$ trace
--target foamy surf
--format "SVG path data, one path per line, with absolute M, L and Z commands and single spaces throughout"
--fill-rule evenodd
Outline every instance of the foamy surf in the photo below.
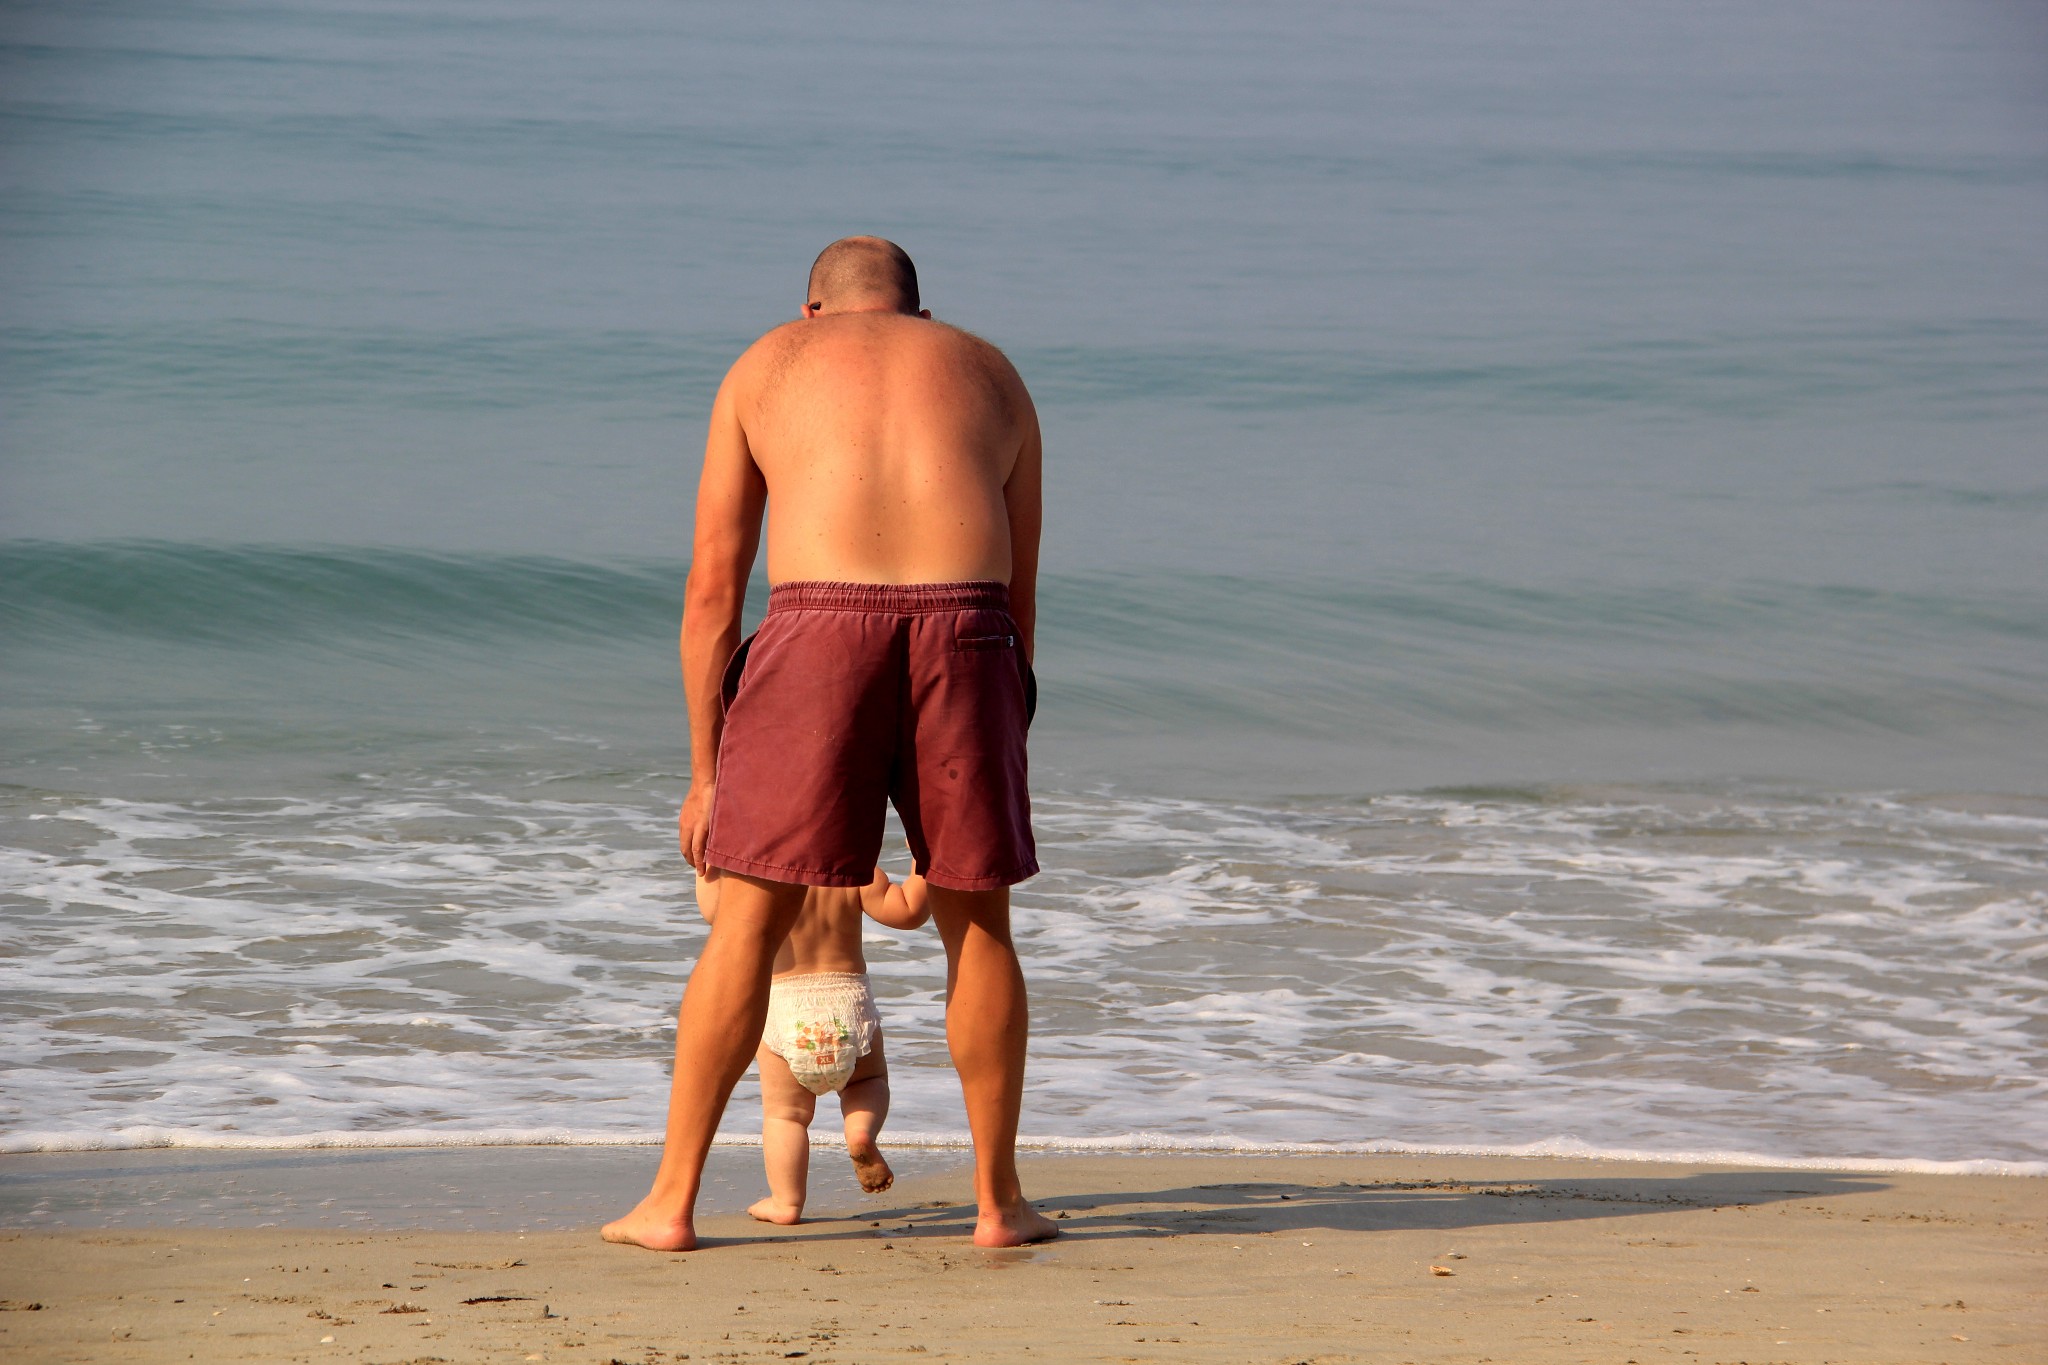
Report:
M 2039 802 L 1616 788 L 1518 792 L 1419 792 L 1360 801 L 1220 802 L 1042 792 L 1037 815 L 1046 873 L 1017 892 L 1016 933 L 1034 988 L 1027 1126 L 1062 1143 L 1159 1141 L 1199 1151 L 1219 1133 L 1230 1150 L 1462 1150 L 1515 1155 L 1567 1132 L 1601 1132 L 1603 1152 L 1793 1160 L 2039 1163 L 2048 1160 L 2048 998 L 2037 977 L 2048 948 L 2048 891 Z M 674 873 L 672 809 L 661 795 L 615 784 L 605 800 L 386 778 L 318 799 L 196 801 L 32 798 L 0 869 L 15 902 L 16 954 L 0 960 L 0 1048 L 17 1063 L 0 1098 L 0 1150 L 49 1150 L 54 1114 L 71 1149 L 178 1141 L 425 1145 L 493 1140 L 634 1143 L 660 1128 L 673 1009 L 703 927 Z M 875 933 L 868 940 L 903 1130 L 959 1110 L 943 1037 L 943 955 L 934 936 Z M 745 1128 L 755 1092 L 744 1082 L 727 1126 Z

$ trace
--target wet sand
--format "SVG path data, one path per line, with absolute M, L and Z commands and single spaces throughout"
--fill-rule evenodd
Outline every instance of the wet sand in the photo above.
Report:
M 772 1230 L 731 1212 L 704 1218 L 705 1248 L 679 1257 L 604 1245 L 593 1228 L 621 1209 L 598 1203 L 630 1168 L 614 1159 L 579 1163 L 606 1174 L 590 1185 L 586 1231 L 492 1230 L 488 1207 L 454 1228 L 104 1226 L 0 1231 L 0 1359 L 51 1361 L 721 1361 L 807 1360 L 1369 1362 L 2044 1362 L 2048 1353 L 2048 1181 L 2027 1178 L 1816 1173 L 1585 1161 L 1412 1157 L 1044 1157 L 1027 1161 L 1027 1183 L 1065 1233 L 1055 1244 L 1000 1253 L 972 1248 L 965 1170 L 947 1153 L 876 1200 L 834 1193 L 802 1228 Z M 431 1212 L 434 1178 L 461 1169 L 477 1187 L 530 1187 L 533 1155 L 481 1150 L 333 1168 L 329 1188 L 342 1211 L 374 1181 L 378 1198 Z M 553 1153 L 557 1173 L 578 1167 L 576 1153 Z

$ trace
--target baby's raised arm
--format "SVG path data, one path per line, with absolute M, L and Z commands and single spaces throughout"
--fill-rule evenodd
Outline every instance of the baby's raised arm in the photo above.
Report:
M 861 893 L 862 909 L 867 916 L 890 928 L 909 930 L 920 928 L 929 920 L 931 914 L 925 879 L 913 873 L 900 884 L 893 883 L 886 873 L 878 867 L 874 879 Z
M 707 879 L 700 874 L 695 878 L 695 890 L 697 905 L 703 917 L 709 922 L 714 922 L 719 896 L 719 886 L 717 881 Z

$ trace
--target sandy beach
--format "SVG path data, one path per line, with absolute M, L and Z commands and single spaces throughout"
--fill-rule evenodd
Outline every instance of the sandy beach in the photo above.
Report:
M 1038 1248 L 986 1253 L 967 1244 L 966 1174 L 950 1157 L 874 1201 L 835 1194 L 805 1227 L 771 1230 L 728 1211 L 704 1219 L 705 1248 L 671 1257 L 602 1245 L 591 1232 L 132 1227 L 0 1232 L 0 1357 L 29 1361 L 702 1361 L 1365 1361 L 2036 1362 L 2048 1359 L 2048 1182 L 2029 1178 L 1782 1171 L 1585 1161 L 1415 1157 L 1035 1157 L 1027 1184 L 1064 1226 L 1060 1241 Z M 488 1186 L 492 1170 L 517 1177 L 516 1155 L 471 1150 L 432 1157 Z M 387 1199 L 397 1179 L 425 1186 L 420 1171 L 367 1166 Z

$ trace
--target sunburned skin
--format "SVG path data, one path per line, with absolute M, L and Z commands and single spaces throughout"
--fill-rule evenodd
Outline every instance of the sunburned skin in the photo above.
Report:
M 886 311 L 824 315 L 783 325 L 760 340 L 733 369 L 729 399 L 756 464 L 775 493 L 766 506 L 769 580 L 912 583 L 978 580 L 1010 581 L 1013 567 L 1009 515 L 1003 494 L 1026 440 L 1028 401 L 1012 367 L 995 349 L 964 332 L 920 316 Z
M 699 492 L 691 587 L 707 595 L 706 616 L 734 586 L 713 578 L 699 585 L 696 566 L 752 563 L 765 515 L 770 582 L 820 581 L 899 584 L 978 580 L 1004 582 L 1030 658 L 1035 624 L 1035 591 L 1041 512 L 1041 441 L 1035 409 L 1017 372 L 994 346 L 928 316 L 856 300 L 813 311 L 766 334 L 735 362 L 713 403 Z M 716 638 L 709 652 L 719 668 L 738 639 Z

